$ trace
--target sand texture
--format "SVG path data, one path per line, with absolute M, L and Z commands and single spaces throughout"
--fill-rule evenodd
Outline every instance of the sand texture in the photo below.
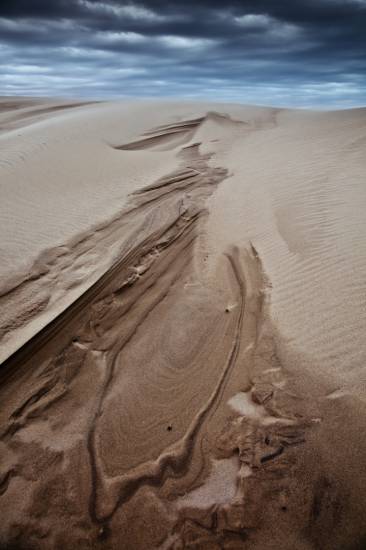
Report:
M 149 549 L 362 550 L 366 545 L 366 109 L 332 112 L 315 112 L 188 102 L 126 102 L 82 103 L 68 101 L 1 98 L 0 111 L 0 548 L 27 550 L 69 549 Z

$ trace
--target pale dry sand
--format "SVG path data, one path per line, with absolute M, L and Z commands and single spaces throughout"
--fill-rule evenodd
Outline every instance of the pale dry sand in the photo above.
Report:
M 89 548 L 134 549 L 254 549 L 259 550 L 354 549 L 366 547 L 366 215 L 366 109 L 325 113 L 188 102 L 122 102 L 81 104 L 67 100 L 0 99 L 0 386 L 0 548 L 39 549 Z

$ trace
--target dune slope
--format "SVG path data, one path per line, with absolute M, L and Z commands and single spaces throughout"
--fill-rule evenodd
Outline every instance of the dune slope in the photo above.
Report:
M 366 242 L 365 189 L 366 110 L 319 113 L 217 104 L 144 102 L 91 104 L 32 103 L 7 99 L 0 101 L 1 241 L 0 296 L 1 398 L 0 423 L 0 546 L 6 548 L 163 548 L 330 549 L 362 548 L 366 540 L 366 440 L 362 435 L 366 420 L 365 321 Z

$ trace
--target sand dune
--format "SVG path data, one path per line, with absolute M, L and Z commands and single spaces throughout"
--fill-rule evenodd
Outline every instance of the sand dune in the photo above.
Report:
M 7 98 L 0 101 L 1 240 L 0 263 L 0 450 L 0 548 L 115 548 L 138 549 L 229 548 L 293 550 L 363 548 L 366 540 L 366 439 L 362 436 L 366 419 L 365 335 L 366 228 L 365 205 L 366 111 L 310 112 L 219 104 L 144 102 L 87 104 Z
M 59 111 L 87 105 L 92 102 L 61 101 L 42 99 L 34 99 L 26 98 L 22 99 L 14 98 L 5 99 L 0 97 L 0 133 L 14 129 L 18 129 L 30 125 L 43 119 Z

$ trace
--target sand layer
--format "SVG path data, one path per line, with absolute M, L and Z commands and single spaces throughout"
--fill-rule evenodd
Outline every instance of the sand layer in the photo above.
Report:
M 0 548 L 35 549 L 205 549 L 308 550 L 363 549 L 366 544 L 366 347 L 365 343 L 366 299 L 366 109 L 321 113 L 213 104 L 152 102 L 80 104 L 73 102 L 5 98 L 0 101 L 0 261 L 0 516 Z

